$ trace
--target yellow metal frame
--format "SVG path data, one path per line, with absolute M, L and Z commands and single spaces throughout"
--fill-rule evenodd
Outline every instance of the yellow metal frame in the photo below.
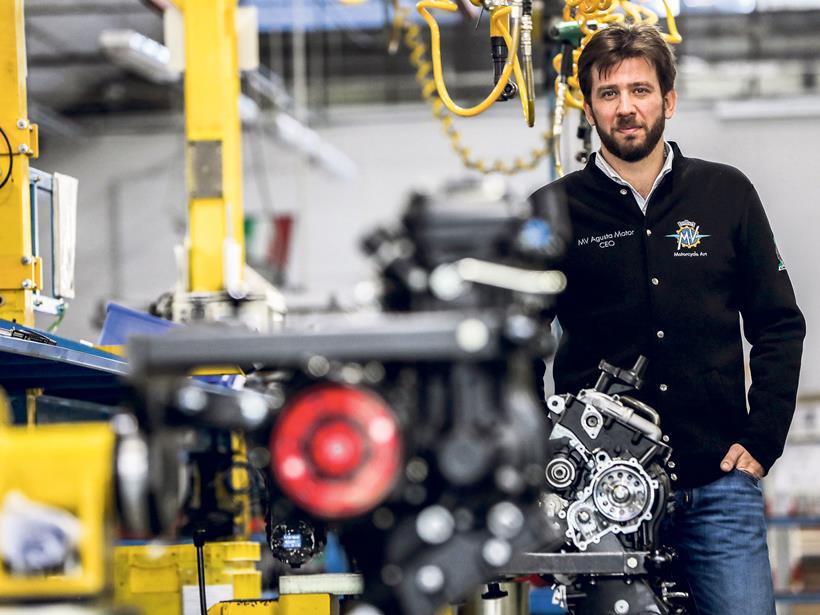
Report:
M 124 546 L 115 548 L 114 599 L 116 604 L 138 608 L 147 615 L 182 615 L 183 587 L 198 585 L 196 551 L 193 545 L 149 545 L 140 546 Z M 261 574 L 257 567 L 261 554 L 260 543 L 233 541 L 208 543 L 204 546 L 206 590 L 208 585 L 232 585 L 234 600 L 259 602 L 261 594 Z
M 292 594 L 282 596 L 277 600 L 228 601 L 219 603 L 210 608 L 208 612 L 209 615 L 338 615 L 340 608 L 339 598 L 330 594 Z M 452 607 L 445 607 L 437 611 L 437 615 L 454 615 L 455 611 Z
M 68 575 L 55 574 L 40 576 L 12 576 L 0 566 L 0 599 L 42 598 L 99 595 L 108 586 L 110 565 L 108 551 L 113 503 L 112 475 L 115 435 L 106 423 L 82 423 L 38 426 L 34 428 L 23 426 L 5 426 L 0 422 L 0 503 L 10 491 L 19 491 L 32 501 L 68 511 L 78 519 L 82 526 L 82 537 L 78 552 L 80 568 Z
M 182 12 L 184 20 L 186 69 L 184 82 L 188 169 L 189 219 L 189 291 L 194 292 L 212 292 L 226 290 L 226 243 L 238 248 L 240 276 L 245 257 L 244 250 L 241 149 L 241 130 L 238 106 L 240 87 L 236 25 L 236 0 L 172 0 Z M 197 150 L 207 148 L 215 152 L 211 164 L 204 166 L 195 154 Z M 203 179 L 209 174 L 218 175 L 208 191 L 202 189 Z
M 27 72 L 24 21 L 23 0 L 3 0 L 0 5 L 0 56 L 3 60 L 0 69 L 0 126 L 10 142 L 12 152 L 5 152 L 5 141 L 0 138 L 0 178 L 5 177 L 12 160 L 6 154 L 13 156 L 13 170 L 8 181 L 0 191 L 0 281 L 0 318 L 17 322 L 29 326 L 34 326 L 33 292 L 42 287 L 41 259 L 33 257 L 29 186 L 29 158 L 38 156 L 38 135 L 37 126 L 29 122 L 27 114 L 26 87 Z

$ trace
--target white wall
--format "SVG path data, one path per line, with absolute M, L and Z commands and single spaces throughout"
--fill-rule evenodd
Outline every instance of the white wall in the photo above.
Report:
M 300 221 L 291 280 L 310 291 L 340 290 L 344 293 L 369 273 L 366 261 L 358 254 L 357 239 L 376 224 L 390 221 L 401 209 L 408 191 L 414 187 L 433 187 L 465 173 L 438 126 L 424 106 L 337 111 L 319 133 L 353 159 L 360 170 L 355 180 L 345 183 L 301 163 L 297 155 L 254 132 L 246 135 L 244 152 L 246 210 L 251 211 L 293 211 Z M 90 320 L 96 305 L 116 292 L 127 305 L 144 306 L 173 285 L 175 275 L 172 249 L 184 231 L 185 209 L 182 129 L 134 131 L 135 124 L 127 130 L 106 128 L 99 136 L 73 143 L 50 143 L 36 166 L 44 170 L 68 173 L 80 178 L 79 250 L 77 264 L 77 295 L 61 331 L 69 337 L 97 339 Z M 820 227 L 820 157 L 815 150 L 820 139 L 820 117 L 770 120 L 721 120 L 712 108 L 682 104 L 668 127 L 668 137 L 679 142 L 686 155 L 722 161 L 739 167 L 752 179 L 762 197 L 810 327 L 802 379 L 802 391 L 820 391 L 820 333 L 813 324 L 820 311 L 820 287 L 815 246 Z M 540 143 L 536 132 L 525 127 L 518 110 L 500 105 L 482 118 L 459 121 L 466 143 L 486 158 L 522 156 Z M 511 180 L 517 189 L 525 193 L 544 183 L 548 172 L 544 163 L 535 171 Z M 116 244 L 122 259 L 121 275 L 112 270 L 111 246 Z M 114 239 L 110 230 L 110 209 L 116 207 L 120 215 Z M 259 194 L 268 186 L 274 202 L 262 204 Z

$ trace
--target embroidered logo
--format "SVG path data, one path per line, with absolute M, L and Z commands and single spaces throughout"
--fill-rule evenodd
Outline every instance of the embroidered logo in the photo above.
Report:
M 692 249 L 698 246 L 703 238 L 709 237 L 709 235 L 701 234 L 699 225 L 692 221 L 688 220 L 678 221 L 678 227 L 677 232 L 666 236 L 677 240 L 677 248 L 678 252 L 682 248 Z

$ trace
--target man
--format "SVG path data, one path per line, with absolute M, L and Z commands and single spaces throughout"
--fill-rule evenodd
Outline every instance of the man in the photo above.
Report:
M 549 191 L 559 190 L 566 196 L 575 235 L 563 268 L 569 281 L 565 293 L 559 297 L 556 312 L 564 333 L 553 365 L 557 392 L 574 391 L 593 385 L 599 360 L 630 367 L 641 353 L 650 359 L 645 386 L 637 396 L 661 412 L 661 425 L 673 448 L 676 497 L 670 540 L 678 552 L 701 615 L 775 615 L 762 495 L 758 482 L 781 454 L 794 409 L 805 324 L 758 195 L 748 179 L 733 167 L 685 157 L 676 144 L 663 141 L 664 123 L 675 114 L 676 100 L 674 56 L 655 27 L 647 25 L 613 25 L 601 31 L 588 44 L 579 59 L 578 70 L 587 120 L 595 127 L 602 144 L 585 168 L 538 190 L 532 199 L 545 198 Z M 752 346 L 750 360 L 752 383 L 746 403 L 740 317 L 745 335 Z

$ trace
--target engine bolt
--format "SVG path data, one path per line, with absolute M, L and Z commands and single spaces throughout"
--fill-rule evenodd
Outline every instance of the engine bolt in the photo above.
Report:
M 425 542 L 432 545 L 439 545 L 449 540 L 453 533 L 455 525 L 453 517 L 447 509 L 439 505 L 434 505 L 428 507 L 421 511 L 416 519 L 415 525 L 418 536 Z
M 433 565 L 425 565 L 417 571 L 415 579 L 418 586 L 425 593 L 430 594 L 435 593 L 443 588 L 445 579 L 444 574 L 440 567 Z
M 310 375 L 316 378 L 320 378 L 326 376 L 330 370 L 330 363 L 326 358 L 320 355 L 314 355 L 307 361 L 307 370 Z
M 520 531 L 524 523 L 524 517 L 522 511 L 515 505 L 507 501 L 496 504 L 489 512 L 487 526 L 496 537 L 509 539 L 515 537 Z
M 617 600 L 614 605 L 614 610 L 617 615 L 626 615 L 629 611 L 629 603 L 625 600 Z
M 206 408 L 208 401 L 208 397 L 206 393 L 200 389 L 190 386 L 186 386 L 177 392 L 177 402 L 181 410 L 186 413 L 198 413 Z
M 493 538 L 485 542 L 482 549 L 482 555 L 485 562 L 491 566 L 497 567 L 505 565 L 509 561 L 512 554 L 512 547 L 507 541 Z
M 243 417 L 252 427 L 261 424 L 267 417 L 269 412 L 267 403 L 262 396 L 247 392 L 240 397 L 239 402 L 239 408 Z

